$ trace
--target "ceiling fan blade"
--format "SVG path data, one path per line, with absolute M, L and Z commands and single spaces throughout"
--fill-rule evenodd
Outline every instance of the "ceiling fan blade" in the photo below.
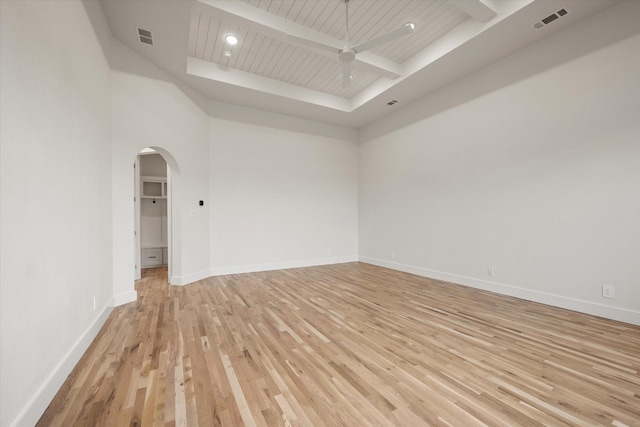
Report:
M 353 50 L 357 53 L 362 52 L 404 36 L 409 34 L 413 32 L 415 28 L 415 24 L 411 23 L 407 23 L 398 29 L 370 40 L 362 43 L 353 47 Z
M 283 41 L 293 44 L 312 48 L 318 51 L 329 52 L 333 54 L 339 54 L 341 50 L 336 48 L 336 47 L 306 38 L 286 34 Z
M 344 62 L 343 64 L 342 79 L 342 86 L 346 88 L 350 86 L 351 80 L 351 62 Z

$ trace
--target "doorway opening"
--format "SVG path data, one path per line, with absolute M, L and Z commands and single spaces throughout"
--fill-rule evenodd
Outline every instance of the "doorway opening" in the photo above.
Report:
M 163 155 L 153 148 L 145 148 L 138 155 L 134 164 L 135 214 L 135 279 L 139 280 L 142 275 L 142 269 L 167 266 L 169 270 L 167 275 L 171 278 L 171 170 Z

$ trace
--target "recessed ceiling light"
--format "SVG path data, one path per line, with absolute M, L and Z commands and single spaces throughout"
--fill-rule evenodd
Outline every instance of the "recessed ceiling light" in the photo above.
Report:
M 223 56 L 228 58 L 231 57 L 231 51 L 227 50 L 226 50 L 224 51 L 223 52 Z
M 230 34 L 225 36 L 225 41 L 230 45 L 236 45 L 238 42 L 238 38 L 235 36 Z

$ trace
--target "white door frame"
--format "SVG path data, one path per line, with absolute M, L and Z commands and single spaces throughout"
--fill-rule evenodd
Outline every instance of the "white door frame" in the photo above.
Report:
M 167 241 L 168 261 L 167 259 L 168 269 L 167 282 L 170 283 L 172 275 L 172 258 L 173 254 L 172 245 L 172 172 L 168 161 L 164 159 L 167 164 L 167 197 L 166 201 L 167 205 Z
M 138 280 L 141 279 L 141 240 L 140 231 L 141 223 L 140 216 L 141 212 L 140 195 L 140 159 L 138 154 L 134 164 L 134 230 L 135 266 L 134 280 Z
M 134 280 L 141 279 L 141 213 L 140 162 L 140 152 L 136 157 L 134 165 L 134 237 L 135 265 Z M 170 282 L 172 271 L 172 261 L 173 257 L 172 242 L 172 172 L 169 163 L 163 154 L 159 152 L 166 164 L 167 168 L 167 192 L 166 196 L 167 212 L 167 246 L 168 258 L 167 262 L 168 272 L 168 282 Z

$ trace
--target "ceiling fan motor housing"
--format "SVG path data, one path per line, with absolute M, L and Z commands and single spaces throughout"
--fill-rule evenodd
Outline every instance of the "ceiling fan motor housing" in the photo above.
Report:
M 355 58 L 355 52 L 351 47 L 347 46 L 345 46 L 339 54 L 339 57 L 340 61 L 345 62 L 350 62 L 354 60 Z

